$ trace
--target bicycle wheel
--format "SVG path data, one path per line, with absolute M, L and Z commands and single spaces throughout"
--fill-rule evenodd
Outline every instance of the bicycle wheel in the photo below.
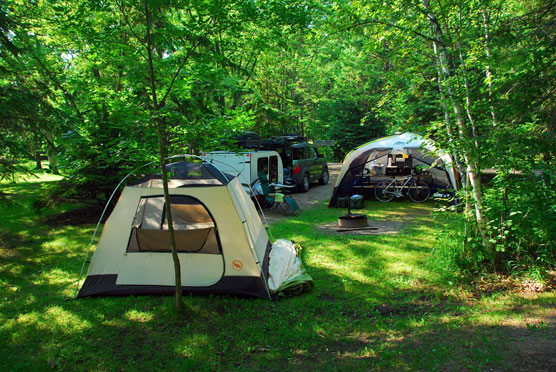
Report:
M 424 202 L 428 199 L 430 195 L 430 191 L 429 187 L 426 183 L 415 181 L 410 183 L 408 190 L 408 198 L 414 202 Z
M 393 199 L 394 195 L 394 190 L 395 190 L 394 186 L 395 182 L 386 182 L 384 181 L 377 184 L 376 183 L 375 190 L 375 195 L 376 199 L 382 202 L 388 202 Z

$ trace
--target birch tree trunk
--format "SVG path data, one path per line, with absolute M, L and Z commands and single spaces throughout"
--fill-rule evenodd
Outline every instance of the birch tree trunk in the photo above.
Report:
M 482 12 L 483 18 L 484 32 L 485 50 L 486 58 L 487 62 L 485 70 L 486 78 L 488 89 L 489 100 L 493 127 L 497 127 L 497 123 L 496 118 L 492 96 L 492 73 L 490 69 L 491 55 L 490 47 L 490 43 L 489 18 L 486 9 L 483 9 Z
M 438 56 L 440 64 L 439 71 L 445 87 L 445 93 L 452 106 L 456 121 L 458 133 L 462 144 L 461 148 L 466 168 L 467 177 L 468 176 L 475 207 L 475 217 L 477 225 L 483 244 L 493 259 L 494 252 L 492 243 L 490 243 L 487 231 L 487 223 L 484 211 L 484 201 L 480 175 L 480 169 L 478 161 L 478 141 L 476 128 L 472 122 L 471 132 L 467 129 L 465 115 L 460 104 L 455 96 L 452 86 L 452 77 L 449 65 L 448 51 L 445 44 L 443 33 L 438 21 L 433 12 L 430 5 L 429 0 L 422 0 L 431 28 L 436 43 Z
M 438 87 L 444 112 L 444 119 L 446 127 L 446 131 L 448 136 L 448 140 L 450 144 L 450 154 L 455 162 L 456 168 L 461 175 L 465 175 L 465 168 L 456 149 L 456 140 L 457 138 L 451 122 L 449 110 L 446 97 L 443 86 L 444 84 L 441 72 L 441 64 L 440 60 L 438 56 L 438 43 L 435 41 L 433 41 L 433 47 L 434 53 L 436 57 L 437 67 L 437 73 Z M 465 177 L 461 178 L 460 176 L 461 187 L 466 188 L 467 184 Z

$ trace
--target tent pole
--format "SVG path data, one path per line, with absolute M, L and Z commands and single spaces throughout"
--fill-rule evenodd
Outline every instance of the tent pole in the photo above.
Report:
M 264 224 L 264 226 L 268 226 L 268 222 L 265 215 L 263 210 L 262 207 L 258 201 L 256 197 L 255 198 L 255 202 L 258 207 L 261 214 L 263 218 Z M 238 173 L 238 176 L 242 174 L 243 173 L 236 168 L 219 160 L 215 159 L 211 159 L 210 163 L 213 164 L 213 162 L 216 162 L 224 164 L 231 168 Z M 270 230 L 267 230 L 270 236 L 271 241 L 273 241 L 274 240 L 272 234 Z M 252 195 L 254 195 L 254 191 L 250 184 L 249 189 Z M 226 175 L 219 169 L 215 166 L 224 176 Z

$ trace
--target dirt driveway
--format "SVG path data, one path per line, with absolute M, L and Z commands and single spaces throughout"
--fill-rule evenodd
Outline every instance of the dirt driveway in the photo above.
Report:
M 316 183 L 311 184 L 311 187 L 307 193 L 292 193 L 291 195 L 296 201 L 302 211 L 313 207 L 323 201 L 328 201 L 331 195 L 332 189 L 338 175 L 341 163 L 328 163 L 330 178 L 328 185 L 320 185 Z M 269 223 L 282 219 L 287 218 L 281 210 L 278 208 L 275 209 L 264 211 L 266 218 Z

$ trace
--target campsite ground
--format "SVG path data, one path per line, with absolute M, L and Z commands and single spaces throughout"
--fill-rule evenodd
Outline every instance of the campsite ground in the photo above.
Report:
M 330 176 L 328 185 L 320 185 L 316 183 L 312 184 L 310 190 L 306 193 L 299 193 L 293 194 L 296 200 L 302 209 L 307 209 L 312 207 L 316 205 L 320 202 L 329 200 L 332 192 L 333 186 L 338 176 L 341 165 L 341 163 L 332 163 L 328 163 L 329 174 Z
M 137 297 L 70 299 L 74 292 L 76 280 L 94 225 L 75 211 L 76 205 L 61 205 L 36 215 L 31 205 L 43 192 L 47 183 L 43 179 L 16 184 L 0 184 L 0 188 L 7 196 L 2 205 L 0 224 L 0 360 L 5 371 L 26 370 L 199 370 L 203 371 L 308 370 L 435 370 L 554 371 L 556 363 L 556 293 L 550 290 L 550 283 L 516 282 L 505 278 L 495 281 L 484 278 L 473 284 L 459 282 L 446 276 L 435 250 L 456 234 L 457 215 L 432 213 L 432 203 L 416 204 L 403 201 L 388 203 L 367 202 L 365 212 L 372 221 L 404 221 L 404 227 L 398 234 L 369 236 L 337 235 L 320 231 L 317 226 L 335 220 L 339 210 L 328 209 L 322 200 L 296 217 L 273 222 L 269 227 L 273 237 L 294 240 L 303 247 L 301 256 L 316 285 L 311 291 L 300 296 L 273 301 L 213 296 L 186 296 L 187 315 L 176 319 L 171 297 Z
M 332 190 L 340 169 L 341 163 L 333 163 L 329 162 L 328 166 L 330 178 L 328 184 L 322 185 L 315 183 L 311 184 L 311 187 L 308 192 L 304 193 L 297 192 L 292 194 L 293 197 L 296 201 L 302 211 L 312 208 L 329 200 Z M 285 214 L 279 209 L 272 209 L 264 212 L 269 223 L 275 222 L 286 218 Z

